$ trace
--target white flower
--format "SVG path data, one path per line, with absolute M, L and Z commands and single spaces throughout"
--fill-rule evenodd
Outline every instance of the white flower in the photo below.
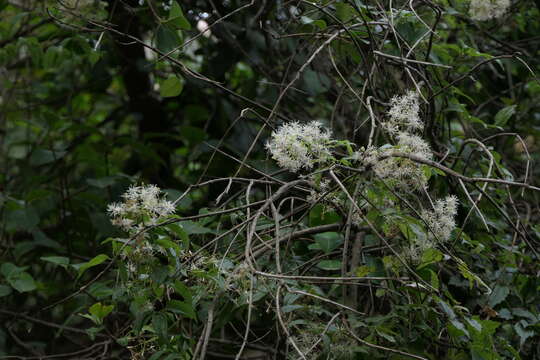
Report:
M 61 3 L 63 6 L 71 10 L 72 10 L 89 7 L 94 5 L 95 1 L 93 0 L 62 0 Z
M 384 129 L 391 135 L 395 135 L 403 131 L 422 130 L 424 125 L 419 116 L 420 106 L 419 107 L 418 93 L 415 91 L 408 91 L 405 95 L 393 97 L 390 102 L 391 107 L 387 114 L 389 118 L 382 124 Z
M 107 208 L 107 212 L 113 217 L 117 217 L 124 214 L 125 210 L 123 204 L 119 203 L 110 203 Z
M 202 33 L 202 37 L 203 36 L 207 38 L 211 37 L 212 34 L 208 24 L 206 21 L 201 19 L 201 20 L 198 21 L 196 27 L 198 31 Z
M 430 146 L 421 137 L 404 132 L 397 133 L 398 144 L 391 146 L 387 145 L 380 148 L 369 147 L 368 149 L 358 153 L 357 157 L 367 166 L 372 166 L 375 173 L 378 177 L 389 182 L 388 184 L 404 191 L 423 189 L 427 184 L 427 178 L 423 170 L 422 165 L 406 158 L 394 157 L 389 155 L 395 151 L 413 155 L 426 160 L 431 160 L 433 156 Z
M 494 18 L 498 18 L 504 15 L 510 5 L 510 0 L 471 0 L 469 11 L 469 15 L 473 20 L 482 21 L 488 20 Z
M 125 200 L 121 203 L 113 203 L 108 205 L 107 211 L 111 217 L 111 220 L 113 224 L 132 234 L 140 232 L 148 225 L 156 225 L 162 217 L 169 215 L 175 212 L 175 207 L 173 203 L 161 197 L 161 190 L 156 185 L 148 185 L 136 186 L 132 185 L 128 189 L 121 197 Z
M 398 148 L 402 151 L 414 155 L 423 159 L 430 160 L 434 157 L 430 147 L 421 137 L 407 133 L 400 133 L 397 135 L 398 143 Z
M 307 170 L 311 169 L 315 164 L 324 162 L 331 158 L 330 145 L 331 145 L 330 132 L 322 127 L 320 123 L 316 121 L 311 122 L 303 125 L 297 122 L 288 123 L 282 126 L 276 131 L 272 132 L 271 138 L 265 146 L 271 154 L 273 159 L 277 161 L 280 167 L 288 169 L 293 172 L 295 172 L 303 168 Z
M 171 214 L 175 212 L 175 207 L 173 203 L 169 201 L 165 200 L 161 200 L 157 206 L 156 205 L 155 212 L 160 216 L 166 216 Z
M 433 211 L 422 211 L 421 216 L 427 225 L 428 227 L 428 237 L 436 241 L 441 242 L 447 241 L 449 238 L 456 225 L 454 218 L 457 213 L 458 198 L 451 194 L 444 199 L 440 199 L 435 202 Z

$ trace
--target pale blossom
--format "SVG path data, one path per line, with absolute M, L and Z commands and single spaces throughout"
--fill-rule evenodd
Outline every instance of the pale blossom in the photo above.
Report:
M 469 16 L 474 20 L 481 21 L 485 21 L 490 19 L 499 18 L 505 14 L 507 10 L 510 5 L 510 0 L 471 0 L 469 10 Z
M 331 158 L 330 146 L 332 142 L 330 137 L 331 135 L 330 131 L 322 127 L 320 123 L 315 120 L 307 124 L 301 124 L 297 122 L 293 122 L 285 124 L 271 134 L 271 138 L 266 145 L 267 150 L 271 153 L 273 159 L 277 161 L 280 167 L 296 172 L 301 169 L 308 170 L 312 168 L 318 163 L 323 163 Z
M 428 227 L 428 237 L 438 242 L 443 242 L 448 240 L 452 232 L 456 226 L 454 219 L 457 213 L 458 198 L 454 195 L 450 195 L 443 199 L 436 200 L 432 211 L 426 210 L 422 211 L 421 217 Z
M 165 199 L 161 195 L 161 190 L 156 185 L 145 185 L 139 186 L 131 185 L 128 189 L 122 196 L 123 202 L 108 204 L 107 211 L 111 218 L 113 225 L 117 226 L 130 233 L 135 234 L 143 230 L 145 225 L 156 225 L 160 219 L 175 212 L 175 207 L 173 203 Z
M 203 36 L 207 38 L 211 37 L 212 34 L 208 24 L 206 21 L 201 19 L 197 22 L 196 27 L 197 29 L 202 35 Z
M 355 156 L 361 160 L 365 166 L 371 166 L 375 174 L 380 178 L 388 182 L 388 184 L 398 189 L 406 191 L 415 190 L 419 190 L 427 186 L 427 178 L 423 170 L 422 165 L 407 158 L 393 156 L 394 151 L 412 155 L 427 160 L 431 160 L 433 156 L 430 146 L 421 137 L 411 134 L 405 132 L 397 133 L 398 144 L 392 146 L 388 145 L 379 148 L 371 147 L 359 153 Z
M 392 136 L 396 135 L 401 132 L 405 131 L 409 132 L 415 130 L 421 131 L 424 125 L 419 116 L 420 106 L 417 92 L 410 90 L 405 95 L 393 97 L 390 102 L 391 107 L 387 114 L 388 118 L 382 123 L 383 128 Z

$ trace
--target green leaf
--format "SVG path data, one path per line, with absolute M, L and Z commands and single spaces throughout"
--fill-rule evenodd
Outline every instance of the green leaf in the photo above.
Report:
M 174 282 L 173 286 L 175 290 L 178 294 L 182 295 L 184 299 L 187 303 L 192 303 L 192 295 L 190 290 L 188 287 L 178 280 Z
M 19 292 L 28 292 L 36 289 L 36 285 L 34 280 L 31 275 L 25 272 L 23 272 L 12 278 L 9 278 L 8 281 L 13 288 Z
M 191 25 L 185 17 L 181 8 L 177 1 L 173 1 L 169 13 L 169 17 L 166 23 L 173 26 L 178 29 L 191 30 Z
M 90 178 L 86 180 L 87 183 L 92 186 L 102 189 L 106 188 L 113 185 L 116 181 L 116 177 L 110 176 L 106 176 L 108 177 L 96 178 Z
M 506 107 L 502 109 L 496 114 L 495 119 L 495 125 L 500 127 L 504 126 L 511 117 L 511 116 L 515 114 L 516 110 L 516 105 L 512 105 Z
M 508 287 L 504 286 L 497 285 L 493 290 L 489 297 L 489 303 L 490 307 L 494 307 L 506 299 L 510 291 Z
M 40 259 L 44 261 L 50 262 L 54 264 L 62 266 L 62 267 L 66 267 L 69 263 L 70 262 L 69 258 L 65 257 L 57 256 L 52 256 L 48 257 L 41 257 Z
M 355 16 L 356 12 L 356 11 L 351 5 L 343 3 L 337 3 L 335 4 L 336 10 L 336 14 L 337 18 L 341 20 L 343 22 L 347 22 Z
M 8 295 L 12 293 L 11 287 L 4 285 L 0 285 L 0 297 L 3 297 Z
M 535 335 L 535 331 L 531 330 L 525 330 L 525 329 L 521 323 L 519 323 L 514 326 L 514 328 L 516 332 L 520 338 L 520 346 L 523 346 L 525 342 L 529 337 L 533 337 Z
M 343 241 L 342 235 L 336 232 L 327 232 L 323 233 L 317 234 L 314 237 L 316 242 L 321 250 L 328 254 L 338 247 Z
M 164 226 L 181 240 L 185 250 L 189 249 L 189 236 L 187 232 L 185 231 L 183 227 L 175 223 L 172 223 Z
M 104 254 L 100 254 L 95 257 L 86 263 L 76 264 L 71 265 L 77 270 L 78 270 L 78 277 L 80 277 L 86 270 L 90 268 L 98 265 L 110 258 L 108 256 Z
M 164 314 L 160 313 L 157 313 L 152 316 L 152 326 L 155 332 L 158 336 L 160 339 L 165 340 L 167 337 L 168 325 L 167 318 Z
M 38 214 L 34 208 L 28 205 L 27 207 L 7 212 L 5 218 L 7 230 L 17 230 L 30 231 L 34 229 L 39 223 L 40 219 Z
M 327 91 L 331 84 L 330 79 L 325 74 L 316 72 L 309 69 L 304 72 L 303 77 L 305 88 L 311 95 L 318 95 L 323 93 Z
M 195 222 L 191 221 L 184 221 L 179 223 L 181 225 L 188 235 L 195 234 L 201 234 L 214 233 L 214 231 L 208 228 L 202 226 Z
M 161 84 L 160 89 L 160 95 L 163 97 L 174 97 L 178 96 L 182 92 L 183 86 L 182 82 L 180 80 L 177 76 L 172 75 L 168 78 Z
M 422 255 L 422 258 L 421 263 L 418 267 L 418 271 L 419 270 L 431 264 L 439 262 L 443 259 L 443 254 L 438 250 L 434 248 L 427 248 Z
M 369 275 L 373 270 L 372 268 L 366 265 L 362 265 L 362 266 L 357 267 L 355 271 L 355 275 L 358 277 L 365 277 Z
M 27 292 L 36 289 L 36 286 L 34 280 L 31 275 L 24 271 L 27 267 L 19 267 L 11 263 L 4 263 L 0 268 L 0 272 L 3 274 L 10 286 L 19 292 Z
M 30 164 L 33 166 L 39 166 L 51 163 L 60 159 L 66 155 L 66 151 L 53 151 L 45 149 L 36 149 L 30 157 Z
M 341 218 L 337 212 L 333 211 L 326 212 L 324 206 L 321 204 L 316 204 L 311 210 L 309 214 L 309 226 L 316 226 L 329 224 L 333 224 L 341 221 Z
M 163 53 L 167 53 L 181 45 L 181 39 L 179 35 L 176 30 L 166 25 L 163 25 L 158 28 L 156 38 L 156 47 Z
M 319 268 L 324 270 L 333 271 L 341 269 L 341 261 L 337 260 L 322 260 L 324 261 L 320 261 L 317 265 Z
M 193 305 L 189 303 L 176 300 L 172 300 L 168 302 L 167 310 L 168 310 L 175 313 L 178 313 L 188 318 L 192 319 L 196 319 L 196 314 L 194 310 Z
M 104 305 L 99 302 L 92 305 L 89 309 L 89 313 L 92 315 L 91 319 L 97 324 L 101 324 L 106 316 L 111 313 L 114 307 L 114 305 Z

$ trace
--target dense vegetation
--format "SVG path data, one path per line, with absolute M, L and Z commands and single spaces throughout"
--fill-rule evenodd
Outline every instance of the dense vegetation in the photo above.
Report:
M 523 0 L 49 0 L 0 0 L 0 357 L 18 359 L 492 359 L 540 359 L 540 209 L 539 205 L 540 79 L 540 1 Z

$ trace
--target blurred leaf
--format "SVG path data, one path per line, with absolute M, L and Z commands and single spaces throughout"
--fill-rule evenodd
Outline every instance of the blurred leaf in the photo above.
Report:
M 155 332 L 162 341 L 166 340 L 168 329 L 168 325 L 167 318 L 164 314 L 160 313 L 155 313 L 152 317 L 152 326 Z
M 208 228 L 202 226 L 195 222 L 191 221 L 181 221 L 183 222 L 179 222 L 179 223 L 188 235 L 195 234 L 201 234 L 214 233 L 214 231 Z
M 9 284 L 16 290 L 21 293 L 31 291 L 36 289 L 36 285 L 34 280 L 31 275 L 24 271 L 25 268 L 19 267 L 11 263 L 5 263 L 0 267 L 0 271 L 4 276 Z
M 314 235 L 315 240 L 321 250 L 328 254 L 338 247 L 343 241 L 342 235 L 336 232 L 327 232 Z
M 90 268 L 98 265 L 110 258 L 108 256 L 104 254 L 100 254 L 95 257 L 89 261 L 84 263 L 76 264 L 72 264 L 72 268 L 73 266 L 78 272 L 78 277 L 80 277 L 86 270 Z
M 93 305 L 89 308 L 89 312 L 93 317 L 93 318 L 97 320 L 96 324 L 101 324 L 106 316 L 111 313 L 114 308 L 114 305 L 104 305 L 99 302 Z
M 169 17 L 166 23 L 176 27 L 178 29 L 191 30 L 191 25 L 185 17 L 181 8 L 177 1 L 172 1 L 171 7 L 169 13 Z
M 48 257 L 41 257 L 40 259 L 44 261 L 50 262 L 54 264 L 59 265 L 65 268 L 69 263 L 70 262 L 69 258 L 65 257 L 57 256 L 50 256 Z
M 188 318 L 192 319 L 196 319 L 196 314 L 194 310 L 193 305 L 187 302 L 184 302 L 176 300 L 172 300 L 168 302 L 167 310 L 177 313 L 178 313 Z
M 516 110 L 516 105 L 512 105 L 506 107 L 502 109 L 496 114 L 495 119 L 495 125 L 500 127 L 504 126 L 511 117 L 515 114 Z
M 341 261 L 337 260 L 324 260 L 319 262 L 318 261 L 317 266 L 321 269 L 331 271 L 340 270 L 341 268 Z
M 177 31 L 166 25 L 162 25 L 157 29 L 156 42 L 156 47 L 163 53 L 168 53 L 181 45 L 181 39 L 177 32 Z
M 3 297 L 11 294 L 12 292 L 11 288 L 8 286 L 4 285 L 0 285 L 0 297 Z
M 179 78 L 177 76 L 171 75 L 161 84 L 160 89 L 160 95 L 164 97 L 175 97 L 179 95 L 182 91 L 183 87 L 183 85 Z
M 66 151 L 53 151 L 45 149 L 39 149 L 39 148 L 34 151 L 30 157 L 30 164 L 33 166 L 39 166 L 51 163 L 58 160 L 62 159 L 66 155 Z
M 509 288 L 505 286 L 497 285 L 493 290 L 493 291 L 489 297 L 489 304 L 492 308 L 499 304 L 506 299 L 510 291 Z

